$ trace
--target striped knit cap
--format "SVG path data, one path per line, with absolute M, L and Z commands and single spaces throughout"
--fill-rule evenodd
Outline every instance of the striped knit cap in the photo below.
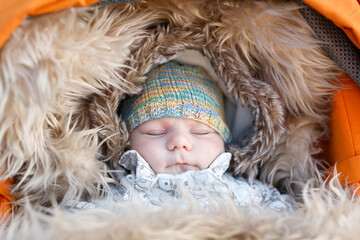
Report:
M 121 113 L 129 131 L 131 131 L 141 124 L 147 121 L 165 117 L 171 117 L 186 118 L 196 120 L 206 124 L 218 132 L 225 142 L 229 143 L 231 139 L 229 130 L 225 122 L 224 115 L 223 100 L 221 91 L 206 72 L 203 68 L 189 65 L 181 65 L 175 61 L 170 61 L 153 69 L 146 75 L 147 79 L 144 85 L 141 94 L 131 98 L 123 103 Z

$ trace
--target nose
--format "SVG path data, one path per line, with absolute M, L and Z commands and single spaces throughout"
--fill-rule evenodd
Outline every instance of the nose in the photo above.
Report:
M 191 141 L 189 137 L 186 133 L 178 132 L 174 133 L 169 137 L 169 138 L 167 142 L 167 149 L 170 151 L 179 150 L 183 149 L 184 150 L 191 151 L 192 149 L 192 145 Z

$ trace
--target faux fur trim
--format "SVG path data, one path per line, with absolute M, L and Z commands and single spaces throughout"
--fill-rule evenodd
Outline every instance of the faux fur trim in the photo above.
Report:
M 252 205 L 239 210 L 230 201 L 208 212 L 204 212 L 193 203 L 193 207 L 186 210 L 178 208 L 178 204 L 161 208 L 150 208 L 146 205 L 139 203 L 109 205 L 109 210 L 99 209 L 94 209 L 71 213 L 64 213 L 55 208 L 51 210 L 43 211 L 31 207 L 27 204 L 25 214 L 19 214 L 14 217 L 11 224 L 6 229 L 5 225 L 0 225 L 0 238 L 4 240 L 23 239 L 63 240 L 68 239 L 88 240 L 113 239 L 198 239 L 259 239 L 263 240 L 278 239 L 355 239 L 360 233 L 359 228 L 353 224 L 360 221 L 360 205 L 359 200 L 350 201 L 345 192 L 338 191 L 339 189 L 333 185 L 335 191 L 313 189 L 306 192 L 304 206 L 293 213 L 279 213 L 268 211 Z

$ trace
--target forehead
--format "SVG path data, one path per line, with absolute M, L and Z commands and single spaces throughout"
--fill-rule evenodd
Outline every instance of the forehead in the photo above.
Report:
M 138 128 L 157 127 L 169 127 L 175 125 L 182 124 L 182 126 L 189 127 L 198 127 L 211 128 L 206 124 L 199 121 L 187 118 L 166 117 L 165 117 L 164 118 L 160 118 L 147 121 L 138 126 Z

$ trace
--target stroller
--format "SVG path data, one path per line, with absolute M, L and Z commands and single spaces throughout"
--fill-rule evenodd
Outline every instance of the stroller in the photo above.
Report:
M 64 239 L 71 237 L 78 239 L 119 238 L 229 239 L 318 238 L 351 238 L 358 233 L 355 224 L 360 207 L 357 198 L 360 185 L 360 137 L 358 104 L 360 97 L 360 26 L 360 4 L 356 1 L 328 2 L 315 0 L 297 1 L 141 1 L 109 1 L 87 0 L 58 1 L 40 0 L 5 4 L 0 7 L 2 13 L 0 43 L 1 47 L 0 74 L 0 110 L 1 172 L 0 199 L 3 222 L 0 231 L 1 239 L 37 238 Z M 186 213 L 176 210 L 155 210 L 125 205 L 116 213 L 89 211 L 67 215 L 51 211 L 49 207 L 81 195 L 92 197 L 101 195 L 108 181 L 108 170 L 113 168 L 127 145 L 127 134 L 116 111 L 124 96 L 138 91 L 144 74 L 155 64 L 174 59 L 189 61 L 190 51 L 196 51 L 209 60 L 206 64 L 223 80 L 230 99 L 227 108 L 234 140 L 229 148 L 234 155 L 233 173 L 261 179 L 294 196 L 300 207 L 294 214 L 286 215 L 259 211 L 261 216 L 247 212 L 200 213 L 194 210 Z M 257 82 L 250 82 L 249 76 L 257 78 Z M 350 224 L 338 222 L 340 217 Z

